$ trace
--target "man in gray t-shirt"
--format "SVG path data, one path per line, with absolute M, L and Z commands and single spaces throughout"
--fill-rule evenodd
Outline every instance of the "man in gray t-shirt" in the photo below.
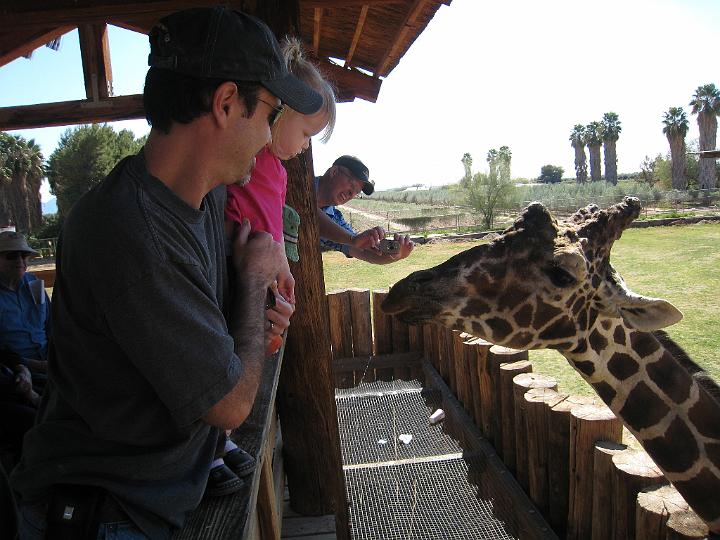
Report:
M 145 110 L 152 129 L 143 151 L 120 162 L 107 178 L 79 201 L 66 220 L 59 244 L 52 312 L 55 333 L 49 349 L 49 380 L 36 425 L 27 435 L 22 460 L 10 479 L 22 513 L 21 539 L 56 535 L 54 527 L 72 527 L 87 509 L 94 509 L 92 529 L 123 520 L 138 538 L 167 539 L 202 498 L 219 429 L 233 429 L 243 422 L 250 412 L 258 386 L 264 354 L 266 291 L 277 275 L 285 252 L 266 232 L 250 236 L 248 222 L 239 227 L 231 252 L 234 278 L 228 278 L 223 221 L 225 186 L 247 177 L 257 152 L 270 141 L 270 128 L 281 102 L 304 114 L 312 114 L 322 105 L 320 96 L 287 72 L 275 38 L 264 24 L 244 14 L 219 7 L 193 9 L 166 17 L 150 33 L 151 50 L 144 94 Z

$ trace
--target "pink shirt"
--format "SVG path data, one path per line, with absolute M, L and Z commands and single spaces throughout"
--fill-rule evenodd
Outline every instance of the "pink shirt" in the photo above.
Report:
M 256 157 L 256 163 L 251 175 L 251 179 L 245 186 L 231 185 L 227 187 L 227 201 L 225 209 L 225 218 L 230 221 L 241 222 L 243 218 L 248 218 L 253 231 L 261 230 L 270 233 L 277 242 L 284 243 L 282 212 L 286 197 L 287 181 L 287 173 L 280 160 L 273 155 L 266 146 Z

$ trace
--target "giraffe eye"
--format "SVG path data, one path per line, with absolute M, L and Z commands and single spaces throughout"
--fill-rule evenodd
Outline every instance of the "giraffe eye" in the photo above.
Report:
M 563 288 L 571 285 L 575 283 L 576 281 L 575 277 L 566 271 L 562 268 L 558 266 L 553 266 L 549 268 L 544 270 L 546 274 L 554 285 L 558 287 Z

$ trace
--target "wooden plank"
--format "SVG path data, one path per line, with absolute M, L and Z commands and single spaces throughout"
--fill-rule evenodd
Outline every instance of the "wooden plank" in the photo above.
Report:
M 261 536 L 264 540 L 279 540 L 280 536 L 280 525 L 278 517 L 277 501 L 272 468 L 272 457 L 275 444 L 274 432 L 268 439 L 266 443 L 261 467 L 257 506 L 258 512 L 258 523 Z
M 112 74 L 110 58 L 110 54 L 106 24 L 96 24 L 94 25 L 83 25 L 78 28 L 86 96 L 90 101 L 98 101 L 112 96 Z
M 407 12 L 406 16 L 395 35 L 389 42 L 390 46 L 377 65 L 374 71 L 374 76 L 378 77 L 387 75 L 386 71 L 388 66 L 397 55 L 398 49 L 405 39 L 408 32 L 412 31 L 418 17 L 428 0 L 413 0 Z
M 139 118 L 145 118 L 142 95 L 141 94 L 114 97 L 97 101 L 83 100 L 41 104 L 35 105 L 25 105 L 0 108 L 0 129 L 5 131 L 40 127 L 59 126 L 74 124 L 107 122 Z
M 488 482 L 496 487 L 496 493 L 503 496 L 505 502 L 512 505 L 519 529 L 518 537 L 524 540 L 557 539 L 556 536 L 515 480 L 509 473 L 492 446 L 485 439 L 437 372 L 427 360 L 423 360 L 423 366 L 427 383 L 427 387 L 439 390 L 442 395 L 442 406 L 449 418 L 453 418 L 453 424 L 460 429 L 462 438 L 469 447 L 465 450 L 479 452 L 483 457 L 485 466 L 483 473 L 488 475 Z
M 373 353 L 372 330 L 370 310 L 370 293 L 369 289 L 348 289 L 350 300 L 353 346 L 353 355 L 359 357 L 370 357 Z M 366 364 L 354 372 L 354 384 L 357 385 L 362 381 L 367 382 L 372 382 L 375 380 L 374 369 Z
M 295 517 L 284 520 L 282 534 L 283 538 L 293 538 L 303 535 L 335 533 L 335 518 L 331 515 L 323 515 L 325 516 L 303 517 Z
M 362 6 L 360 14 L 357 21 L 353 37 L 347 54 L 344 63 L 344 67 L 349 67 L 351 63 L 364 26 L 367 15 L 370 6 L 366 4 Z
M 612 538 L 613 502 L 613 487 L 612 483 L 613 469 L 612 456 L 627 449 L 627 445 L 608 441 L 599 441 L 594 445 L 593 472 L 594 481 L 592 515 L 592 540 L 608 540 Z
M 326 295 L 328 308 L 330 341 L 333 353 L 333 363 L 337 359 L 351 357 L 353 356 L 352 320 L 349 291 L 344 290 L 330 292 Z M 354 385 L 352 372 L 348 374 L 335 371 L 335 386 L 338 388 L 348 388 Z
M 409 326 L 405 323 L 401 321 L 398 317 L 392 316 L 391 318 L 392 332 L 392 353 L 403 353 L 409 351 Z M 410 367 L 407 365 L 402 365 L 394 368 L 393 371 L 393 378 L 397 380 L 410 380 Z
M 379 369 L 392 369 L 399 366 L 407 366 L 421 359 L 421 353 L 417 352 L 410 352 L 406 353 L 391 353 L 383 355 L 369 356 L 367 357 L 357 356 L 349 358 L 341 358 L 334 361 L 333 368 L 335 373 L 341 373 L 361 369 L 368 365 L 375 366 Z
M 16 59 L 27 55 L 31 53 L 36 49 L 57 38 L 73 30 L 76 27 L 72 25 L 66 25 L 58 26 L 55 22 L 49 23 L 47 27 L 25 28 L 10 27 L 4 28 L 0 22 L 0 67 L 10 63 Z
M 372 292 L 373 331 L 375 355 L 387 354 L 392 352 L 392 317 L 384 312 L 381 308 L 382 301 L 386 298 L 388 292 L 385 288 L 384 290 L 376 290 Z M 392 369 L 385 368 L 375 369 L 377 380 L 391 381 L 393 377 L 393 373 Z
M 382 80 L 370 76 L 354 68 L 344 68 L 336 64 L 331 63 L 326 60 L 318 61 L 318 66 L 326 77 L 334 83 L 340 96 L 347 95 L 342 101 L 351 101 L 355 96 L 373 103 L 377 101 L 380 89 L 382 85 Z
M 532 364 L 526 360 L 500 364 L 499 375 L 499 379 L 500 409 L 499 410 L 501 422 L 500 432 L 502 436 L 502 440 L 503 460 L 509 470 L 514 474 L 516 473 L 516 431 L 515 427 L 516 421 L 515 408 L 516 406 L 513 385 L 513 378 L 517 375 L 530 372 L 532 369 Z
M 314 10 L 314 19 L 313 40 L 313 44 L 312 48 L 316 55 L 319 55 L 319 50 L 320 36 L 322 24 L 323 7 L 315 7 Z

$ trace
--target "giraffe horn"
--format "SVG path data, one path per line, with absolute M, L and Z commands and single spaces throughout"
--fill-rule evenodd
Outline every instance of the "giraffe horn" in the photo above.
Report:
M 611 246 L 613 242 L 619 238 L 624 230 L 629 226 L 631 222 L 637 218 L 641 209 L 641 204 L 638 198 L 632 197 L 626 197 L 623 201 L 604 210 L 600 210 L 588 215 L 577 230 L 578 237 L 587 238 L 591 243 Z

